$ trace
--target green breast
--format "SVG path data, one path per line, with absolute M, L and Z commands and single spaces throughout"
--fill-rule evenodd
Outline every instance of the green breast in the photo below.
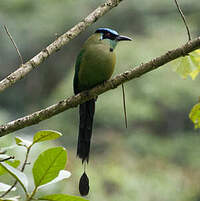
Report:
M 78 85 L 79 91 L 81 91 L 89 89 L 97 85 L 98 84 L 102 83 L 110 78 L 114 70 L 116 59 L 115 53 L 110 51 L 110 47 L 106 44 L 102 43 L 94 43 L 96 44 L 91 44 L 87 46 L 84 50 L 83 54 L 81 57 L 81 59 L 78 74 Z

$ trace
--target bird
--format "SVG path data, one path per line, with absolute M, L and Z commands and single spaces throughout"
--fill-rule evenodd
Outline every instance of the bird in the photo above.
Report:
M 76 60 L 74 77 L 73 84 L 74 93 L 75 95 L 83 91 L 89 90 L 94 87 L 110 79 L 114 71 L 116 60 L 115 49 L 119 41 L 129 41 L 133 40 L 129 37 L 121 35 L 116 31 L 112 29 L 108 28 L 98 28 L 85 42 L 78 55 Z M 77 155 L 82 161 L 82 163 L 89 163 L 90 143 L 92 134 L 93 122 L 95 110 L 96 97 L 79 105 L 79 129 L 78 134 Z M 89 189 L 85 192 L 79 193 L 83 194 L 87 194 Z M 88 179 L 84 171 L 84 178 Z M 83 178 L 79 180 L 81 181 L 84 180 Z M 79 192 L 80 190 L 80 186 L 79 184 Z

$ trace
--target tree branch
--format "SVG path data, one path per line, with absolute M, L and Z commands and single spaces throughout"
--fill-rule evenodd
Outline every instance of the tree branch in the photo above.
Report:
M 105 3 L 101 5 L 91 13 L 84 19 L 68 31 L 61 36 L 59 37 L 52 43 L 35 56 L 27 62 L 19 67 L 18 69 L 9 75 L 1 81 L 0 82 L 0 92 L 4 91 L 7 88 L 11 86 L 19 80 L 21 79 L 32 70 L 40 64 L 52 54 L 57 51 L 71 40 L 77 36 L 88 27 L 95 22 L 102 16 L 108 12 L 110 10 L 118 5 L 122 0 L 106 0 L 106 2 Z
M 200 36 L 197 39 L 191 40 L 181 47 L 167 52 L 167 53 L 148 62 L 140 65 L 125 72 L 102 84 L 97 86 L 89 91 L 80 93 L 75 96 L 70 97 L 55 104 L 46 108 L 36 112 L 8 123 L 4 125 L 0 126 L 0 137 L 23 128 L 36 124 L 53 116 L 71 108 L 75 107 L 84 102 L 111 89 L 113 89 L 125 82 L 141 76 L 144 74 L 157 68 L 179 57 L 188 55 L 191 52 L 199 48 L 200 48 Z

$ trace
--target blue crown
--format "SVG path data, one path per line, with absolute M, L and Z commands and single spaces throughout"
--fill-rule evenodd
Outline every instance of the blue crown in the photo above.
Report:
M 114 35 L 118 36 L 120 34 L 118 32 L 109 28 L 99 28 L 94 32 L 97 33 L 103 33 L 108 32 Z

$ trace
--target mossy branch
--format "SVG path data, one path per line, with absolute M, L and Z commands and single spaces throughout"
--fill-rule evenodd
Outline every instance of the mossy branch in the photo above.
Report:
M 75 107 L 84 102 L 111 89 L 113 89 L 122 84 L 128 81 L 141 76 L 148 72 L 153 70 L 179 57 L 188 55 L 191 52 L 195 50 L 200 48 L 200 37 L 191 40 L 181 47 L 170 51 L 159 57 L 155 58 L 148 62 L 131 69 L 130 70 L 118 75 L 112 79 L 86 92 L 83 92 L 74 96 L 70 97 L 55 104 L 46 108 L 36 112 L 8 123 L 4 125 L 0 126 L 0 137 L 23 128 L 36 124 L 42 121 L 50 118 L 53 116 L 71 108 Z
M 68 31 L 56 39 L 55 41 L 45 48 L 39 53 L 27 62 L 18 67 L 17 70 L 12 73 L 2 80 L 0 82 L 0 92 L 4 91 L 6 88 L 10 87 L 16 83 L 16 82 L 24 77 L 31 71 L 45 60 L 52 54 L 68 43 L 68 42 L 76 37 L 83 31 L 88 27 L 95 22 L 113 8 L 119 5 L 119 3 L 124 0 L 108 0 L 103 4 L 101 5 L 96 9 L 80 22 Z

